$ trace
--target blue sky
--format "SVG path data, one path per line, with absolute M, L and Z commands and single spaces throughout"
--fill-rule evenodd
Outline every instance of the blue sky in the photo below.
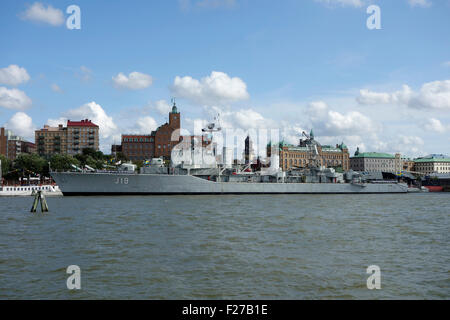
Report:
M 182 116 L 182 126 L 190 131 L 196 118 L 209 120 L 219 111 L 225 126 L 244 129 L 281 128 L 286 141 L 296 142 L 302 130 L 314 129 L 320 142 L 334 144 L 344 140 L 353 151 L 359 146 L 366 151 L 401 152 L 409 157 L 433 153 L 450 153 L 450 0 L 444 0 L 301 0 L 266 1 L 262 0 L 102 1 L 17 1 L 3 0 L 0 5 L 0 35 L 3 44 L 0 53 L 0 123 L 26 137 L 33 138 L 33 130 L 47 124 L 56 124 L 66 119 L 89 118 L 100 123 L 102 151 L 108 151 L 109 145 L 120 138 L 120 133 L 133 132 L 148 133 L 166 120 L 171 97 L 176 97 Z M 66 29 L 66 8 L 73 3 L 81 8 L 81 30 Z M 381 30 L 368 30 L 366 9 L 372 3 L 381 8 Z

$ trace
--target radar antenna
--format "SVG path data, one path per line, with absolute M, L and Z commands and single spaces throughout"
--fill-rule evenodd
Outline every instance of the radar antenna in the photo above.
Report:
M 207 124 L 206 128 L 204 128 L 203 127 L 202 132 L 206 132 L 211 133 L 221 131 L 222 129 L 220 125 L 220 121 L 219 116 L 221 115 L 216 115 L 218 116 L 214 117 L 214 122 Z

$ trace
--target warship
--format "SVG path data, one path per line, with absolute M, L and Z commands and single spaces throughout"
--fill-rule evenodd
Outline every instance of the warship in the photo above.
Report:
M 307 137 L 307 143 L 310 156 L 307 168 L 296 168 L 284 172 L 279 166 L 279 152 L 272 152 L 270 156 L 270 166 L 256 169 L 251 164 L 243 165 L 232 164 L 232 150 L 223 147 L 222 160 L 218 163 L 215 147 L 205 147 L 202 142 L 197 149 L 193 141 L 189 148 L 181 147 L 172 149 L 170 164 L 166 165 L 162 158 L 155 158 L 137 172 L 135 164 L 123 163 L 115 171 L 95 170 L 91 168 L 80 168 L 73 166 L 74 170 L 67 172 L 60 172 L 52 171 L 51 175 L 65 196 L 86 195 L 212 195 L 239 194 L 365 194 L 388 193 L 408 193 L 408 188 L 407 184 L 395 181 L 373 180 L 358 172 L 351 171 L 340 173 L 334 169 L 320 166 L 319 155 L 317 151 L 318 141 L 304 133 Z M 211 134 L 221 128 L 211 123 L 203 131 Z

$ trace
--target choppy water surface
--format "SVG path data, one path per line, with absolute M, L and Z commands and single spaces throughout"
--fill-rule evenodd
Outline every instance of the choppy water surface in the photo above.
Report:
M 450 218 L 450 194 L 359 195 L 157 196 L 133 197 L 47 197 L 50 210 L 48 214 L 30 214 L 32 198 L 0 198 L 0 298 L 63 299 L 104 299 L 108 298 L 159 299 L 391 299 L 450 299 Z M 81 290 L 68 290 L 66 286 L 66 267 L 74 264 L 81 268 Z M 381 267 L 381 290 L 368 290 L 366 269 L 370 264 Z

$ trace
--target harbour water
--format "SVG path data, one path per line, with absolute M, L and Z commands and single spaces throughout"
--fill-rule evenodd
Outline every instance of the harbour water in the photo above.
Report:
M 30 214 L 32 197 L 0 198 L 0 299 L 374 299 L 450 299 L 450 193 L 431 194 L 363 195 L 153 196 L 119 197 L 47 197 L 50 213 Z M 66 267 L 77 264 L 81 269 L 81 290 L 68 290 Z M 368 290 L 366 268 L 375 264 L 381 268 L 381 290 Z

